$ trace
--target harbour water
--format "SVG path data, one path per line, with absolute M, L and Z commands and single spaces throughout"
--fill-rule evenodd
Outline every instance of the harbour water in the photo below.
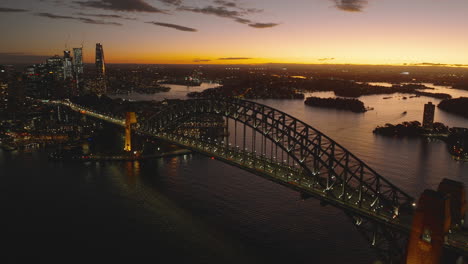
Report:
M 137 162 L 48 162 L 46 152 L 0 152 L 0 190 L 2 214 L 1 220 L 7 263 L 26 263 L 32 259 L 42 262 L 54 263 L 141 262 L 145 260 L 157 262 L 167 258 L 173 263 L 372 263 L 377 259 L 375 253 L 355 229 L 343 212 L 330 206 L 322 206 L 314 199 L 302 200 L 296 192 L 239 169 L 196 154 Z M 468 187 L 468 164 L 451 159 L 444 142 L 415 139 L 389 138 L 375 135 L 371 132 L 377 125 L 422 119 L 423 105 L 429 101 L 436 104 L 441 100 L 425 97 L 402 99 L 408 95 L 395 94 L 389 99 L 382 99 L 388 95 L 363 96 L 359 99 L 374 110 L 362 114 L 305 106 L 302 100 L 255 100 L 261 103 L 280 109 L 320 130 L 349 150 L 379 173 L 416 198 L 426 188 L 434 189 L 444 177 L 464 182 Z M 148 95 L 133 94 L 122 97 L 135 100 L 184 99 L 187 92 L 202 90 L 211 86 L 205 83 L 202 88 L 171 85 L 171 92 Z M 435 120 L 450 126 L 468 127 L 468 120 L 436 109 Z M 455 96 L 468 96 L 468 92 L 436 86 L 431 92 L 446 92 Z M 313 95 L 328 97 L 334 93 L 320 92 Z

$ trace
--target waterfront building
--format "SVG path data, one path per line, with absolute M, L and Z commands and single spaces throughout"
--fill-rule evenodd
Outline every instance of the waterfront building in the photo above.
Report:
M 433 102 L 428 102 L 428 103 L 424 105 L 423 123 L 423 127 L 427 129 L 431 129 L 433 128 L 435 109 L 435 105 L 431 103 Z

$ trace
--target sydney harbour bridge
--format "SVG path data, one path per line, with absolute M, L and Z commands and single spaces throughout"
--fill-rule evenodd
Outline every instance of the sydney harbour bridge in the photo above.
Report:
M 313 127 L 284 112 L 256 102 L 232 98 L 222 99 L 204 99 L 182 100 L 167 105 L 151 116 L 137 121 L 134 115 L 127 115 L 126 120 L 111 113 L 100 113 L 95 110 L 66 101 L 56 101 L 51 103 L 65 105 L 74 110 L 101 120 L 125 127 L 129 137 L 131 130 L 138 134 L 154 137 L 224 162 L 298 191 L 305 197 L 312 197 L 319 200 L 325 205 L 331 205 L 344 211 L 356 228 L 368 241 L 386 263 L 463 263 L 463 256 L 468 256 L 468 232 L 462 227 L 465 211 L 465 188 L 462 183 L 446 179 L 441 182 L 437 190 L 425 190 L 418 201 L 383 177 L 342 146 Z M 214 126 L 222 124 L 223 136 L 215 136 L 202 132 L 194 125 L 206 121 L 206 117 L 215 118 Z

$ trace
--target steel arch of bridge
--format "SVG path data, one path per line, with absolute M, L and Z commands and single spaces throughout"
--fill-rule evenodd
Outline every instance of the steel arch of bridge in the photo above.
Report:
M 310 192 L 328 202 L 363 216 L 373 218 L 392 225 L 405 229 L 398 222 L 399 215 L 404 211 L 411 211 L 414 199 L 384 178 L 346 149 L 313 127 L 281 111 L 265 105 L 250 101 L 230 98 L 228 99 L 205 99 L 183 100 L 169 105 L 150 118 L 141 122 L 137 126 L 137 131 L 162 138 L 203 153 L 218 156 L 225 161 L 229 162 L 238 155 L 235 149 L 229 148 L 225 142 L 213 142 L 200 138 L 190 138 L 174 134 L 173 128 L 196 115 L 211 114 L 225 117 L 241 123 L 245 126 L 250 127 L 275 144 L 290 155 L 298 165 L 299 169 L 291 168 L 290 174 L 301 174 L 299 184 L 301 179 L 307 183 L 302 185 L 311 187 Z M 243 161 L 234 165 L 250 170 L 241 164 L 247 161 L 266 163 L 265 158 L 251 153 L 248 155 L 244 154 Z M 269 174 L 265 164 L 261 173 Z M 287 169 L 282 168 L 281 173 L 287 173 Z M 268 163 L 272 166 L 277 163 Z

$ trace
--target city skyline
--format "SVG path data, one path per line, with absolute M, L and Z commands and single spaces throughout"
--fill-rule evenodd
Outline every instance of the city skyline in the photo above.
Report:
M 170 0 L 132 0 L 54 1 L 50 0 L 36 1 L 23 0 L 17 1 L 5 0 L 0 6 L 2 33 L 6 36 L 0 45 L 0 63 L 22 62 L 27 63 L 38 63 L 55 54 L 62 54 L 64 49 L 83 46 L 84 63 L 94 63 L 94 43 L 102 43 L 106 48 L 106 63 L 204 64 L 246 64 L 269 63 L 337 64 L 432 65 L 455 66 L 468 66 L 468 36 L 465 31 L 468 26 L 468 22 L 464 17 L 468 10 L 468 3 L 461 0 L 453 0 L 442 2 L 431 2 L 420 0 L 408 2 L 399 0 L 386 3 L 382 1 L 344 0 L 299 0 L 286 4 L 281 1 L 235 1 L 213 0 L 194 1 Z

